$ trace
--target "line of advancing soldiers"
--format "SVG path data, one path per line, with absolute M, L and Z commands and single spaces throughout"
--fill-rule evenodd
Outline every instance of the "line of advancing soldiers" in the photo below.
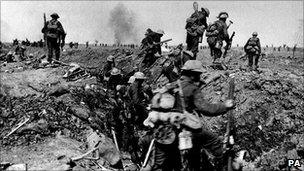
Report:
M 176 58 L 166 69 L 171 72 L 176 67 L 175 75 L 165 74 L 169 72 L 161 73 L 169 78 L 170 83 L 161 89 L 152 92 L 150 86 L 145 83 L 146 78 L 144 73 L 139 71 L 139 69 L 151 67 L 155 62 L 157 58 L 161 56 L 161 38 L 164 34 L 163 30 L 152 31 L 151 29 L 147 29 L 141 48 L 144 54 L 141 66 L 133 68 L 133 72 L 127 76 L 122 75 L 121 70 L 115 67 L 114 57 L 114 53 L 107 58 L 107 62 L 102 71 L 99 77 L 99 81 L 105 83 L 108 90 L 116 102 L 116 106 L 108 118 L 110 126 L 116 131 L 119 142 L 122 149 L 130 152 L 134 163 L 142 163 L 150 143 L 155 142 L 153 146 L 153 152 L 149 158 L 148 163 L 142 170 L 182 170 L 180 151 L 182 147 L 178 146 L 179 137 L 186 132 L 193 139 L 189 159 L 192 164 L 193 170 L 201 170 L 200 158 L 200 154 L 202 148 L 209 150 L 215 158 L 215 169 L 219 171 L 223 169 L 224 163 L 222 141 L 219 136 L 204 128 L 198 125 L 201 119 L 190 117 L 199 115 L 214 116 L 218 116 L 227 112 L 234 105 L 233 100 L 226 100 L 225 102 L 211 103 L 204 99 L 204 95 L 201 92 L 200 85 L 202 85 L 201 76 L 204 72 L 202 63 L 196 59 L 198 51 L 198 45 L 202 40 L 205 29 L 206 31 L 207 41 L 210 47 L 214 60 L 219 59 L 222 55 L 221 49 L 225 40 L 230 49 L 231 41 L 227 31 L 228 27 L 226 23 L 228 16 L 228 12 L 221 12 L 218 16 L 218 20 L 208 26 L 206 19 L 210 13 L 207 8 L 202 8 L 202 11 L 198 11 L 198 5 L 194 2 L 194 7 L 195 11 L 187 21 L 186 27 L 187 33 L 187 51 L 183 50 L 182 46 L 177 48 L 172 52 L 173 56 L 179 56 L 182 58 Z M 51 15 L 52 20 L 48 21 L 42 30 L 45 33 L 48 47 L 48 62 L 52 61 L 53 50 L 55 50 L 56 59 L 59 60 L 60 50 L 60 42 L 63 47 L 65 34 L 62 26 L 58 20 L 59 16 L 55 13 Z M 253 57 L 256 67 L 258 58 L 256 57 L 260 52 L 260 47 L 258 38 L 255 33 L 253 37 L 249 39 L 245 48 L 251 55 L 249 59 L 251 66 Z M 138 130 L 145 130 L 146 134 L 142 138 L 137 135 Z M 183 126 L 183 130 L 176 126 L 177 123 Z M 259 43 L 254 44 L 255 40 Z M 146 107 L 150 108 L 149 112 Z M 252 50 L 252 46 L 256 51 Z
M 229 16 L 227 12 L 220 12 L 218 16 L 217 15 L 218 20 L 208 25 L 207 24 L 207 18 L 211 14 L 207 8 L 201 8 L 201 11 L 198 11 L 198 2 L 193 3 L 194 12 L 186 21 L 186 26 L 185 28 L 187 32 L 186 42 L 187 44 L 187 50 L 189 50 L 194 54 L 192 59 L 196 59 L 197 57 L 199 43 L 202 43 L 202 38 L 205 31 L 206 31 L 207 42 L 210 48 L 210 53 L 213 58 L 213 63 L 219 63 L 219 59 L 222 57 L 223 53 L 222 54 L 223 41 L 225 41 L 227 50 L 231 48 L 232 41 L 228 33 L 229 24 L 227 27 L 226 21 Z M 244 49 L 248 56 L 248 65 L 250 70 L 254 69 L 255 71 L 258 67 L 258 63 L 259 57 L 261 53 L 261 48 L 259 39 L 257 37 L 257 32 L 253 32 L 253 37 L 249 39 L 245 45 Z

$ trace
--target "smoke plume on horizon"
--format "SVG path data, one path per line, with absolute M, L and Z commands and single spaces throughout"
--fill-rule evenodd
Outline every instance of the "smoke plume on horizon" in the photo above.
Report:
M 110 14 L 109 23 L 108 23 L 114 33 L 114 41 L 116 44 L 129 43 L 138 43 L 139 37 L 138 39 L 137 25 L 136 16 L 134 12 L 128 9 L 127 8 L 124 4 L 120 3 L 119 3 L 111 10 Z

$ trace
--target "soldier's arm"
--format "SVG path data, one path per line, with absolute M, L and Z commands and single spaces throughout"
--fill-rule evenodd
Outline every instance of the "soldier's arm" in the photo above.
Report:
M 61 35 L 65 35 L 65 32 L 61 23 L 58 21 L 58 31 L 59 31 Z
M 259 38 L 257 44 L 259 48 L 259 53 L 261 53 L 261 48 L 260 41 Z
M 204 99 L 203 94 L 199 91 L 201 90 L 196 90 L 194 98 L 194 103 L 198 111 L 202 113 L 203 115 L 208 116 L 217 116 L 223 114 L 228 111 L 228 109 L 225 105 L 224 103 L 211 103 Z
M 250 39 L 249 38 L 244 46 L 244 47 L 245 52 L 248 45 Z
M 223 38 L 228 45 L 230 42 L 229 37 L 230 39 L 228 32 L 226 23 L 225 25 L 224 23 L 221 27 L 222 32 L 223 34 Z
M 43 33 L 45 33 L 47 28 L 47 26 L 49 22 L 50 21 L 47 21 L 41 31 Z

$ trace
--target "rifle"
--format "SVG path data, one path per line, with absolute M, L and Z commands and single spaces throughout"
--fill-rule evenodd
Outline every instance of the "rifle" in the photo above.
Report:
M 227 124 L 225 136 L 223 148 L 224 152 L 224 154 L 228 157 L 227 162 L 227 171 L 233 171 L 232 166 L 232 160 L 231 151 L 234 144 L 233 134 L 234 136 L 235 132 L 234 134 L 234 127 L 233 125 L 234 121 L 233 112 L 232 110 L 228 112 L 228 122 Z M 230 83 L 229 81 L 229 86 L 228 99 L 234 99 L 234 93 L 235 87 L 234 78 L 231 78 Z
M 228 46 L 231 46 L 234 35 L 235 37 L 235 33 L 234 31 L 229 39 L 229 45 L 228 43 L 225 47 L 225 50 L 223 54 L 223 58 L 225 58 L 227 54 L 227 51 L 231 48 Z
M 44 20 L 44 46 L 46 49 L 47 45 L 47 39 L 46 30 L 45 29 L 47 28 L 46 21 L 46 17 L 45 12 L 43 16 Z

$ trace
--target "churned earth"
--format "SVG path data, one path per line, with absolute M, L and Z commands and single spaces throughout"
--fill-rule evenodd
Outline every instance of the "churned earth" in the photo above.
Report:
M 104 166 L 111 169 L 111 160 L 120 156 L 115 151 L 111 133 L 106 123 L 108 115 L 116 105 L 112 98 L 108 96 L 103 86 L 96 83 L 97 79 L 94 75 L 73 81 L 68 81 L 62 78 L 70 67 L 61 65 L 53 66 L 45 66 L 40 58 L 44 53 L 44 49 L 28 47 L 26 54 L 33 53 L 35 57 L 26 61 L 7 63 L 1 61 L 0 124 L 1 145 L 0 154 L 0 162 L 27 163 L 29 170 L 44 169 L 64 170 L 72 166 L 66 164 L 66 159 L 81 155 L 88 151 L 90 133 L 91 129 L 98 130 L 100 134 L 104 135 L 104 144 L 101 149 L 112 149 L 112 151 L 103 153 L 101 159 L 96 162 L 88 160 L 81 160 L 76 162 L 75 170 L 84 169 L 98 170 Z M 228 81 L 230 77 L 234 77 L 236 86 L 235 93 L 235 101 L 236 105 L 233 111 L 236 132 L 235 143 L 238 149 L 247 150 L 250 155 L 248 160 L 244 165 L 244 170 L 286 170 L 287 159 L 302 159 L 303 163 L 304 153 L 304 59 L 303 51 L 297 51 L 294 59 L 290 51 L 273 52 L 270 48 L 265 50 L 265 57 L 260 60 L 259 73 L 247 71 L 247 59 L 241 48 L 233 48 L 225 59 L 228 68 L 226 71 L 216 70 L 210 67 L 212 60 L 209 54 L 209 49 L 200 49 L 199 58 L 204 64 L 206 71 L 203 76 L 206 80 L 213 80 L 201 90 L 207 99 L 213 102 L 224 101 L 228 95 Z M 107 56 L 115 52 L 117 65 L 126 74 L 139 63 L 136 54 L 138 50 L 134 49 L 107 47 L 98 47 L 84 48 L 75 49 L 67 49 L 63 52 L 61 61 L 68 64 L 76 63 L 98 73 L 104 64 Z M 212 118 L 202 117 L 207 127 L 222 136 L 225 132 L 227 115 Z M 29 121 L 8 137 L 4 138 L 18 123 L 29 117 Z M 123 164 L 126 166 L 130 164 L 129 155 L 123 152 Z M 4 54 L 14 47 L 8 45 L 0 51 Z M 160 65 L 156 65 L 152 69 L 154 73 L 160 72 Z M 86 90 L 85 85 L 95 85 L 93 89 Z M 162 77 L 157 82 L 166 82 L 166 78 Z

